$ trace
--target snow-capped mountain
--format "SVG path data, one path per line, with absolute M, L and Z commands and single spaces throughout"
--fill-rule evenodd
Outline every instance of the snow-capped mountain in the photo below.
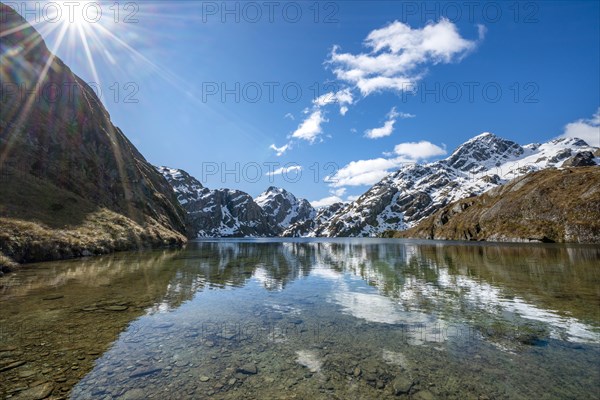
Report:
M 172 186 L 180 203 L 187 212 L 188 228 L 192 237 L 211 237 L 274 236 L 273 225 L 268 217 L 249 194 L 238 190 L 226 189 L 216 189 L 212 190 L 203 186 L 198 180 L 183 170 L 164 167 L 157 168 Z
M 274 223 L 282 230 L 286 229 L 292 224 L 308 220 L 312 220 L 316 215 L 316 211 L 306 199 L 298 199 L 291 193 L 284 189 L 271 186 L 257 197 L 254 200 L 266 213 L 274 219 Z
M 195 178 L 183 170 L 164 167 L 156 168 L 167 180 L 171 184 L 179 202 L 187 212 L 188 226 L 192 237 L 264 237 L 280 235 L 290 224 L 311 220 L 315 217 L 316 212 L 306 200 L 297 198 L 292 194 L 280 188 L 271 187 L 255 199 L 245 192 L 233 189 L 210 189 L 205 187 Z
M 316 211 L 315 217 L 311 219 L 307 219 L 301 222 L 298 222 L 291 225 L 282 233 L 282 236 L 287 237 L 303 237 L 308 235 L 319 226 L 323 224 L 331 218 L 333 214 L 345 206 L 341 201 L 321 208 Z
M 190 202 L 196 200 L 198 196 L 198 193 L 203 191 L 204 187 L 200 182 L 185 171 L 178 169 L 174 169 L 164 166 L 159 167 L 155 167 L 159 173 L 161 173 L 167 180 L 176 194 L 180 204 L 184 206 Z
M 308 224 L 290 226 L 286 231 L 286 235 L 293 236 L 299 233 L 305 236 L 374 236 L 390 229 L 401 230 L 409 228 L 447 204 L 460 199 L 477 195 L 527 173 L 546 168 L 561 167 L 564 163 L 586 165 L 600 164 L 598 149 L 590 146 L 584 141 L 574 138 L 566 138 L 556 139 L 543 144 L 536 143 L 523 146 L 489 133 L 484 133 L 471 139 L 459 147 L 446 159 L 422 165 L 418 164 L 405 165 L 376 184 L 355 201 L 340 208 L 323 221 L 315 221 L 309 232 L 304 231 Z
M 500 241 L 519 242 L 547 242 L 600 243 L 600 167 L 578 163 L 575 168 L 568 166 L 566 160 L 561 169 L 549 168 L 527 174 L 475 197 L 465 198 L 444 207 L 412 228 L 404 231 L 387 231 L 384 235 L 388 237 L 402 237 L 450 240 Z M 586 152 L 585 157 L 594 156 L 591 152 Z

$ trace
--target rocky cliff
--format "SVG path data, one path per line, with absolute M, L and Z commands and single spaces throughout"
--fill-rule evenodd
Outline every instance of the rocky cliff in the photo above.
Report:
M 324 224 L 331 219 L 334 214 L 345 206 L 341 201 L 321 208 L 317 210 L 314 218 L 295 223 L 291 225 L 283 231 L 282 236 L 287 237 L 304 237 L 308 236 L 318 228 L 319 226 Z

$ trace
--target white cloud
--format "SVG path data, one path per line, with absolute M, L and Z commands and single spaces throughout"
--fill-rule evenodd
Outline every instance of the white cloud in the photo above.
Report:
M 301 171 L 302 167 L 299 165 L 294 165 L 292 166 L 286 167 L 282 167 L 272 171 L 266 173 L 267 176 L 271 176 L 283 174 L 287 174 L 294 171 Z
M 310 202 L 313 207 L 316 208 L 324 207 L 339 202 L 343 202 L 343 201 L 340 197 L 333 195 L 335 196 L 330 196 L 323 198 L 319 200 L 315 200 Z
M 344 195 L 346 192 L 346 188 L 338 188 L 340 189 L 335 189 L 330 191 L 331 193 L 332 194 L 339 197 L 344 196 Z
M 353 104 L 353 98 L 352 93 L 349 88 L 344 88 L 346 89 L 341 90 L 336 93 L 336 98 L 339 104 Z
M 399 156 L 404 156 L 410 159 L 415 160 L 425 159 L 433 157 L 447 154 L 445 147 L 440 147 L 430 142 L 426 141 L 421 141 L 417 142 L 409 142 L 397 144 L 394 148 L 394 152 Z
M 335 92 L 329 92 L 322 95 L 313 100 L 313 104 L 316 108 L 320 108 L 332 104 L 338 104 L 340 107 L 340 113 L 343 117 L 347 113 L 348 109 L 347 105 L 353 104 L 354 99 L 351 90 L 348 88 Z
M 329 92 L 322 95 L 313 100 L 313 105 L 320 107 L 331 104 L 353 104 L 353 97 L 350 89 L 347 88 L 336 92 Z
M 442 19 L 436 23 L 430 23 L 420 29 L 412 29 L 409 25 L 396 21 L 380 29 L 372 30 L 364 41 L 365 46 L 370 49 L 367 53 L 353 54 L 340 52 L 339 46 L 334 46 L 328 62 L 334 66 L 333 71 L 337 78 L 351 84 L 360 90 L 364 97 L 374 92 L 386 90 L 398 91 L 413 90 L 415 83 L 422 79 L 428 64 L 448 63 L 459 60 L 476 48 L 478 42 L 465 39 L 460 35 L 455 25 L 447 19 Z M 486 30 L 483 26 L 479 26 L 479 41 L 483 39 Z
M 397 117 L 404 119 L 415 118 L 416 116 L 416 115 L 408 113 L 400 112 L 401 113 L 397 113 Z
M 278 147 L 274 144 L 272 144 L 268 147 L 271 149 L 275 151 L 277 156 L 281 156 L 290 148 L 290 144 L 289 143 L 279 147 Z
M 365 137 L 372 139 L 382 138 L 388 136 L 392 134 L 397 118 L 412 118 L 416 116 L 408 113 L 397 112 L 394 106 L 387 115 L 387 120 L 382 127 L 377 128 L 369 129 L 365 131 Z
M 393 131 L 394 125 L 396 121 L 395 119 L 388 119 L 382 127 L 370 129 L 365 131 L 365 137 L 373 139 L 384 137 L 391 135 Z
M 353 161 L 349 163 L 340 169 L 333 175 L 325 177 L 325 181 L 329 183 L 331 187 L 337 188 L 341 188 L 345 186 L 353 186 L 372 185 L 378 182 L 389 174 L 392 170 L 396 170 L 403 166 L 413 164 L 420 160 L 446 154 L 445 148 L 440 147 L 427 141 L 414 142 L 402 143 L 395 146 L 394 151 L 395 157 L 391 153 L 389 158 L 381 158 Z
M 591 119 L 581 119 L 567 124 L 564 129 L 564 133 L 560 137 L 578 138 L 584 140 L 591 146 L 600 147 L 600 106 L 597 111 Z
M 315 141 L 322 132 L 321 124 L 328 121 L 324 118 L 324 114 L 319 108 L 310 114 L 309 117 L 304 120 L 293 133 L 292 136 L 294 138 L 306 140 L 310 142 L 310 143 L 314 143 Z
M 278 156 L 282 155 L 290 146 L 294 139 L 306 140 L 312 144 L 323 134 L 322 124 L 329 121 L 325 117 L 325 112 L 321 109 L 330 104 L 338 104 L 340 107 L 340 114 L 345 115 L 348 110 L 347 105 L 353 104 L 353 97 L 350 89 L 344 89 L 339 91 L 326 93 L 313 100 L 313 105 L 311 109 L 306 108 L 301 112 L 308 116 L 300 123 L 295 131 L 291 135 L 292 140 L 286 145 L 280 148 L 272 144 L 270 148 L 276 151 Z M 289 113 L 285 116 L 294 119 L 293 114 Z
M 351 195 L 346 198 L 346 199 L 348 202 L 352 202 L 357 200 L 357 199 L 361 197 L 358 195 Z
M 479 26 L 479 40 L 468 40 L 462 37 L 453 23 L 443 18 L 436 23 L 432 22 L 421 28 L 414 29 L 397 20 L 382 28 L 371 31 L 363 42 L 368 51 L 357 54 L 341 52 L 339 46 L 334 46 L 327 63 L 332 66 L 333 72 L 339 80 L 346 82 L 350 86 L 341 90 L 328 92 L 313 100 L 312 108 L 306 108 L 302 111 L 307 116 L 291 135 L 292 140 L 299 139 L 314 143 L 323 134 L 322 125 L 326 121 L 324 107 L 336 103 L 339 107 L 339 112 L 343 117 L 349 110 L 349 106 L 355 104 L 355 93 L 358 89 L 364 97 L 374 92 L 387 90 L 398 91 L 415 90 L 415 84 L 423 78 L 429 65 L 459 61 L 471 51 L 475 49 L 485 34 L 485 27 Z M 364 131 L 367 138 L 379 138 L 391 135 L 398 118 L 411 118 L 415 116 L 408 113 L 398 113 L 393 108 L 383 126 Z M 278 155 L 284 154 L 278 150 Z
M 333 175 L 325 177 L 325 181 L 329 183 L 333 187 L 372 185 L 388 175 L 391 169 L 397 168 L 409 160 L 398 158 L 389 159 L 383 158 L 353 161 L 344 166 Z
M 296 120 L 295 119 L 294 115 L 290 113 L 286 113 L 284 117 L 284 118 L 288 118 L 292 120 Z
M 311 201 L 311 205 L 316 208 L 327 206 L 336 203 L 345 201 L 341 198 L 346 194 L 346 188 L 342 188 L 332 189 L 330 191 L 331 196 L 326 197 L 318 200 Z M 349 199 L 345 202 L 350 201 Z

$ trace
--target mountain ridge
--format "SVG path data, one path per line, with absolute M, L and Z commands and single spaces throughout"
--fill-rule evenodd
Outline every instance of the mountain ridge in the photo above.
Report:
M 188 234 L 194 237 L 262 237 L 278 236 L 293 223 L 297 223 L 314 218 L 316 212 L 307 200 L 297 198 L 292 194 L 284 189 L 272 186 L 255 198 L 242 191 L 233 189 L 210 189 L 205 187 L 195 178 L 183 170 L 162 166 L 156 168 L 167 180 L 171 185 L 180 203 L 187 211 L 188 227 Z
M 192 229 L 187 233 L 192 237 L 227 237 L 234 236 L 267 237 L 280 236 L 291 237 L 379 236 L 385 232 L 410 229 L 450 203 L 477 196 L 533 172 L 546 169 L 595 165 L 600 164 L 600 150 L 577 138 L 561 138 L 542 143 L 534 143 L 522 146 L 513 141 L 485 132 L 470 139 L 455 149 L 447 158 L 424 164 L 413 163 L 399 168 L 374 185 L 354 202 L 338 203 L 315 210 L 305 199 L 299 199 L 284 189 L 271 186 L 255 198 L 244 192 L 232 189 L 208 189 L 185 171 L 163 167 L 157 168 L 171 184 L 182 206 L 187 209 Z
M 600 164 L 600 159 L 598 155 L 591 157 L 598 149 L 577 138 L 564 138 L 554 139 L 542 144 L 536 143 L 523 146 L 490 133 L 483 133 L 468 140 L 457 148 L 451 155 L 444 159 L 425 164 L 411 164 L 391 173 L 369 189 L 356 200 L 341 207 L 327 219 L 314 224 L 311 230 L 303 232 L 305 236 L 313 237 L 358 236 L 377 236 L 388 230 L 403 230 L 409 228 L 451 202 L 478 195 L 527 173 L 551 167 L 557 168 L 574 157 L 585 158 L 587 164 Z M 302 228 L 291 226 L 288 232 L 299 232 Z

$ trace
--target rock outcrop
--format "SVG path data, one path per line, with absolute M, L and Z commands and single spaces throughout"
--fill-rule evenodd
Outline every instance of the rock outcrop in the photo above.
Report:
M 268 216 L 272 217 L 277 230 L 280 232 L 295 223 L 301 223 L 308 220 L 312 220 L 316 215 L 316 211 L 308 201 L 304 199 L 298 199 L 291 193 L 284 189 L 271 186 L 264 192 L 257 197 L 255 201 L 263 210 Z

